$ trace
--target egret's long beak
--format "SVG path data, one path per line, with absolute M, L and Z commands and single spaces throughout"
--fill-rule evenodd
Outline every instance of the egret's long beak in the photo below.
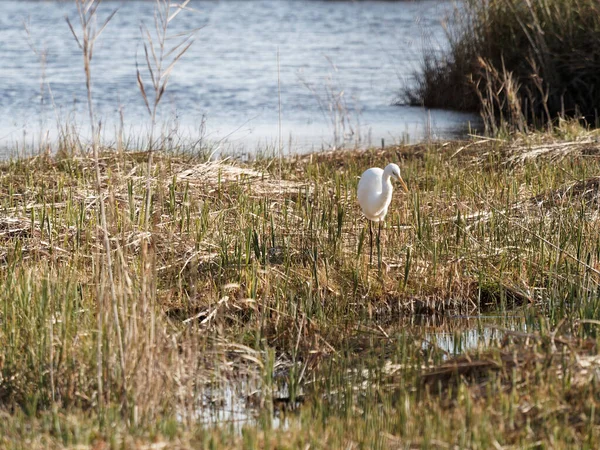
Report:
M 398 180 L 402 186 L 405 191 L 405 192 L 409 193 L 409 191 L 405 183 L 402 178 L 403 177 L 398 177 Z

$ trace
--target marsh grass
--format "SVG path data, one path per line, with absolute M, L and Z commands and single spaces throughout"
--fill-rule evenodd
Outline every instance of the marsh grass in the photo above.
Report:
M 26 439 L 57 448 L 104 442 L 110 446 L 138 446 L 156 440 L 183 446 L 314 446 L 360 445 L 386 447 L 408 442 L 425 447 L 435 441 L 486 449 L 491 442 L 518 445 L 552 441 L 557 447 L 584 443 L 599 433 L 592 404 L 571 400 L 598 396 L 593 382 L 572 385 L 550 375 L 557 354 L 570 363 L 563 370 L 594 353 L 586 342 L 595 340 L 599 307 L 600 245 L 597 174 L 600 170 L 600 151 L 596 134 L 566 123 L 551 134 L 518 136 L 509 141 L 489 139 L 395 147 L 381 150 L 331 152 L 283 159 L 279 178 L 278 154 L 247 163 L 153 150 L 150 200 L 146 199 L 148 152 L 115 152 L 99 147 L 98 162 L 112 261 L 116 311 L 105 307 L 98 322 L 98 303 L 110 293 L 102 257 L 105 252 L 94 159 L 71 150 L 3 163 L 0 167 L 0 269 L 4 282 L 0 291 L 0 397 L 3 446 L 11 448 Z M 447 354 L 435 346 L 425 346 L 423 326 L 397 327 L 414 314 L 431 316 L 468 315 L 490 311 L 514 314 L 515 307 L 526 312 L 528 334 L 537 333 L 533 351 L 514 338 L 506 348 L 469 356 L 473 360 L 502 359 L 506 352 L 534 352 L 536 364 L 508 366 L 502 370 L 486 365 L 479 380 L 491 380 L 489 386 L 458 377 L 448 397 L 427 381 L 430 369 L 448 373 Z M 369 264 L 367 227 L 354 198 L 359 175 L 365 167 L 382 166 L 392 160 L 400 162 L 411 195 L 395 194 L 381 239 L 382 271 Z M 206 392 L 217 385 L 259 379 L 252 403 L 263 418 L 240 433 L 226 425 L 212 429 L 198 423 Z M 287 430 L 272 430 L 269 418 L 277 405 L 296 405 L 296 395 L 303 397 L 300 411 L 283 410 L 293 418 Z M 565 436 L 552 431 L 571 417 L 581 417 Z M 499 416 L 512 425 L 499 429 L 493 425 Z M 534 382 L 505 384 L 518 375 Z M 536 413 L 519 413 L 526 400 Z M 122 354 L 116 328 L 117 320 L 122 328 Z M 146 217 L 152 217 L 152 233 L 147 232 Z M 284 385 L 290 397 L 276 397 Z
M 597 125 L 599 99 L 598 52 L 600 40 L 600 6 L 592 0 L 548 0 L 538 1 L 498 0 L 468 0 L 456 10 L 448 32 L 450 47 L 446 55 L 428 55 L 416 79 L 416 84 L 405 92 L 405 101 L 429 107 L 450 108 L 463 110 L 480 111 L 489 132 L 523 131 L 527 126 L 542 127 L 550 126 L 559 118 L 582 118 L 590 124 Z

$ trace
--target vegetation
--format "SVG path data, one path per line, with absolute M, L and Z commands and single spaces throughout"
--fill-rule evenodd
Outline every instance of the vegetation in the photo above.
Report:
M 423 104 L 428 107 L 436 107 L 478 111 L 482 112 L 487 128 L 492 132 L 498 132 L 498 124 L 522 131 L 530 124 L 538 127 L 547 125 L 559 117 L 581 117 L 591 124 L 597 124 L 600 101 L 600 5 L 595 0 L 543 0 L 539 1 L 501 0 L 466 0 L 456 13 L 458 17 L 449 31 L 450 47 L 447 55 L 426 57 L 421 73 L 417 75 L 417 84 L 405 93 L 406 100 L 414 104 Z
M 114 275 L 109 285 L 93 159 L 64 144 L 62 152 L 4 163 L 1 167 L 0 403 L 2 448 L 20 448 L 24 441 L 40 447 L 60 448 L 103 444 L 136 448 L 158 441 L 170 446 L 299 447 L 308 444 L 321 448 L 352 444 L 376 447 L 458 445 L 489 449 L 490 443 L 521 446 L 550 442 L 556 448 L 593 442 L 600 430 L 596 410 L 596 322 L 599 307 L 600 227 L 597 224 L 600 148 L 595 134 L 565 124 L 553 136 L 524 136 L 507 142 L 491 139 L 348 152 L 334 152 L 282 160 L 260 156 L 255 162 L 207 161 L 204 155 L 155 152 L 150 173 L 152 198 L 147 202 L 147 154 L 102 148 L 98 160 Z M 354 200 L 357 178 L 363 168 L 399 160 L 411 195 L 396 193 L 378 250 L 380 263 L 368 265 L 368 228 Z M 464 359 L 452 360 L 452 351 L 435 343 L 435 332 L 446 327 L 443 317 L 491 312 L 523 316 L 522 332 L 501 332 L 505 339 Z M 227 422 L 207 423 L 208 412 L 220 409 L 225 391 L 233 386 L 240 402 L 258 416 L 242 429 Z M 423 315 L 444 322 L 442 325 L 415 326 L 406 320 Z M 272 430 L 275 413 L 288 428 Z

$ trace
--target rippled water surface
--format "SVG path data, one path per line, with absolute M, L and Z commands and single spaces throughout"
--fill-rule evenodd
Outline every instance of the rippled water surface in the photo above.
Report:
M 161 108 L 161 121 L 177 121 L 181 133 L 200 137 L 202 121 L 206 120 L 204 134 L 208 139 L 251 149 L 260 144 L 273 144 L 279 140 L 279 92 L 281 97 L 281 135 L 286 147 L 291 140 L 293 149 L 302 151 L 338 144 L 379 144 L 383 138 L 389 143 L 403 139 L 418 140 L 428 136 L 449 137 L 464 133 L 468 122 L 476 120 L 473 116 L 445 111 L 429 111 L 419 108 L 392 106 L 402 86 L 409 83 L 422 58 L 424 48 L 438 51 L 446 45 L 442 21 L 453 6 L 452 2 L 426 1 L 374 2 L 277 0 L 223 1 L 191 1 L 193 11 L 180 14 L 171 24 L 173 35 L 199 27 L 194 45 L 176 66 Z M 32 138 L 42 129 L 55 133 L 57 117 L 86 126 L 84 77 L 80 53 L 65 21 L 65 16 L 77 19 L 72 2 L 2 1 L 0 19 L 0 142 L 5 148 L 25 135 Z M 107 134 L 118 122 L 120 108 L 132 135 L 148 127 L 149 120 L 136 83 L 136 60 L 144 62 L 140 23 L 152 25 L 154 3 L 150 1 L 104 2 L 100 10 L 101 19 L 113 9 L 120 9 L 96 45 L 93 62 L 94 97 Z M 47 51 L 43 105 L 41 101 L 42 65 L 30 45 Z M 28 24 L 30 39 L 25 31 L 24 23 Z

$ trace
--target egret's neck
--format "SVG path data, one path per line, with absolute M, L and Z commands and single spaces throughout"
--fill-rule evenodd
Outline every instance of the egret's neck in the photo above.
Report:
M 378 215 L 384 210 L 388 207 L 391 201 L 393 188 L 389 174 L 384 173 L 382 180 L 381 192 L 376 200 L 376 211 L 375 215 Z
M 391 175 L 385 172 L 382 178 L 382 187 L 381 192 L 383 197 L 387 197 L 392 195 L 393 187 L 391 181 Z

